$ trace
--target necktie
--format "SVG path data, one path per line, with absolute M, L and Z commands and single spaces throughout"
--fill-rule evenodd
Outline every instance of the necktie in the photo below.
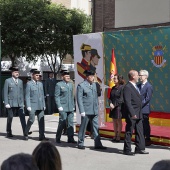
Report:
M 16 80 L 15 78 L 15 83 L 18 84 L 17 78 Z
M 141 86 L 141 90 L 144 86 L 144 85 L 143 83 Z

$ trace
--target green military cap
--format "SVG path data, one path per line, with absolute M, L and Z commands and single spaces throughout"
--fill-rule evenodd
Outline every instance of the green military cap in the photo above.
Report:
M 91 56 L 93 56 L 97 55 L 98 58 L 101 58 L 98 53 L 96 49 L 91 49 Z

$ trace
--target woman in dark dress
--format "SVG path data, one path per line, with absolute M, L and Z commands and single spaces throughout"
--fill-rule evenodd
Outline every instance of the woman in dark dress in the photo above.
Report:
M 119 142 L 120 140 L 120 136 L 122 129 L 122 111 L 123 95 L 123 91 L 124 85 L 125 83 L 122 75 L 115 74 L 113 79 L 114 81 L 115 86 L 112 87 L 110 94 L 109 104 L 110 106 L 110 111 L 109 118 L 110 116 L 113 120 L 113 124 L 114 128 L 115 136 L 113 140 L 114 141 Z

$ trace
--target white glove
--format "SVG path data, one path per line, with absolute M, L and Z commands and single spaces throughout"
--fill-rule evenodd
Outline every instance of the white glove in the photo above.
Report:
M 4 106 L 7 108 L 11 108 L 9 104 L 8 104 Z
M 63 107 L 59 107 L 58 109 L 59 111 L 63 111 Z
M 47 98 L 49 95 L 50 94 L 46 94 Z
M 27 107 L 27 110 L 30 111 L 31 111 L 31 107 Z
M 46 110 L 46 107 L 43 107 L 44 110 Z
M 84 117 L 85 117 L 85 112 L 81 113 L 81 116 Z

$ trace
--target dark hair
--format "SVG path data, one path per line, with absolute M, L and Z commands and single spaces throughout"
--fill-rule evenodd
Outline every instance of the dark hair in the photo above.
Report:
M 162 160 L 157 162 L 153 165 L 153 166 L 151 170 L 166 170 L 170 169 L 170 160 Z
M 56 147 L 51 142 L 47 142 L 43 141 L 45 142 L 41 142 L 34 150 L 32 154 L 39 168 L 39 170 L 62 170 L 61 160 L 60 155 Z
M 1 166 L 1 170 L 39 170 L 37 166 L 35 161 L 31 155 L 22 153 L 18 153 L 20 154 L 16 154 L 11 156 L 3 162 Z
M 118 84 L 120 85 L 124 85 L 125 84 L 125 80 L 124 80 L 122 75 L 118 74 L 113 75 L 116 76 L 117 76 L 118 80 Z
M 82 53 L 83 58 L 84 58 L 86 53 L 91 50 L 83 50 Z

